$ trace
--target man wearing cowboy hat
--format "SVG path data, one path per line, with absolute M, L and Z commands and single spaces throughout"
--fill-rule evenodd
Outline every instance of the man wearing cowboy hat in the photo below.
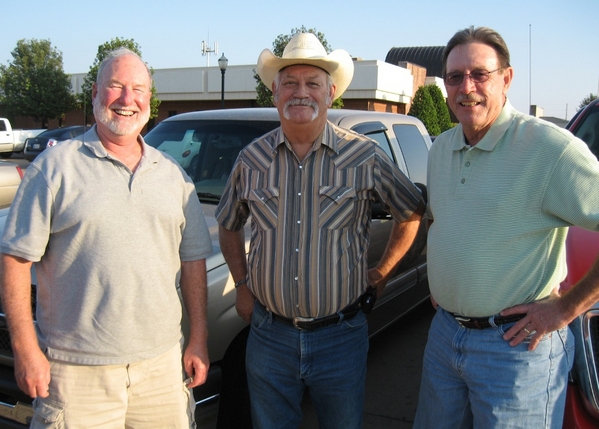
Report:
M 255 428 L 298 428 L 302 419 L 301 403 L 304 390 L 308 389 L 322 428 L 361 428 L 368 343 L 366 318 L 361 309 L 361 298 L 370 284 L 381 292 L 389 276 L 414 239 L 425 206 L 419 191 L 372 140 L 327 122 L 327 108 L 349 87 L 353 74 L 353 62 L 347 51 L 337 50 L 328 55 L 319 40 L 312 33 L 297 33 L 289 42 L 280 58 L 265 49 L 258 59 L 257 71 L 263 82 L 272 89 L 274 101 L 280 116 L 281 126 L 251 143 L 239 154 L 217 211 L 221 247 L 237 286 L 236 308 L 242 318 L 251 323 L 246 360 L 253 424 Z M 395 223 L 387 249 L 379 265 L 368 271 L 366 253 L 368 249 L 371 203 L 379 201 L 393 216 Z M 246 265 L 243 226 L 251 214 L 252 228 L 250 254 Z

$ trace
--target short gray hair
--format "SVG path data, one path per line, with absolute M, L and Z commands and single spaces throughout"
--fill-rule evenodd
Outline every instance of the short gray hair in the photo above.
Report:
M 153 81 L 151 72 L 148 66 L 137 53 L 125 47 L 119 47 L 107 53 L 105 57 L 102 61 L 98 68 L 98 71 L 96 77 L 96 83 L 100 84 L 103 73 L 106 67 L 114 60 L 123 56 L 131 55 L 137 57 L 140 61 L 145 67 L 147 71 L 150 81 L 150 87 Z

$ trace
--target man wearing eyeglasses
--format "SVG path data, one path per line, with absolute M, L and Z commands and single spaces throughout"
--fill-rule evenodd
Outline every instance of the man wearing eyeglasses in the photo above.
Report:
M 428 180 L 430 228 L 428 246 L 428 271 L 431 294 L 437 311 L 432 323 L 425 352 L 419 403 L 414 428 L 562 428 L 568 374 L 573 358 L 573 338 L 568 332 L 568 323 L 599 300 L 599 263 L 595 263 L 589 275 L 567 292 L 559 294 L 559 285 L 566 273 L 565 238 L 570 224 L 599 231 L 599 164 L 583 142 L 566 131 L 547 122 L 516 112 L 506 97 L 514 74 L 505 42 L 495 30 L 471 27 L 454 34 L 443 54 L 444 79 L 450 107 L 459 121 L 459 125 L 437 137 L 429 155 Z

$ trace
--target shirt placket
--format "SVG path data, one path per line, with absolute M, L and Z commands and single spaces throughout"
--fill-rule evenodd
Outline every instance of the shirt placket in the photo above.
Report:
M 455 192 L 456 199 L 462 199 L 464 196 L 470 184 L 473 179 L 473 168 L 475 160 L 474 152 L 473 148 L 464 151 L 461 161 L 460 175 L 458 177 L 458 182 L 456 185 L 456 194 Z

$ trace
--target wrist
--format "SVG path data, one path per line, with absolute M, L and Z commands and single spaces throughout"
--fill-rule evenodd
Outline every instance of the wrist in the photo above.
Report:
M 247 284 L 248 280 L 248 278 L 247 276 L 240 280 L 234 284 L 235 289 L 239 288 L 242 285 Z

